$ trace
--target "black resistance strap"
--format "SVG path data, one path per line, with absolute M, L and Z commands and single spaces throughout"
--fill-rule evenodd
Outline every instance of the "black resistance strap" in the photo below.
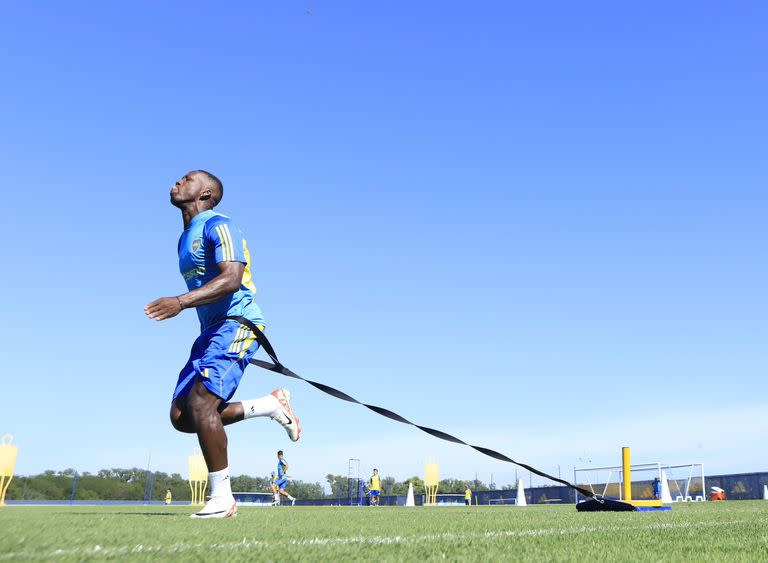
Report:
M 243 317 L 231 316 L 226 319 L 235 320 L 247 327 L 253 332 L 259 344 L 271 359 L 273 363 L 255 359 L 250 360 L 251 364 L 286 376 L 304 381 L 323 392 L 339 399 L 349 402 L 359 404 L 383 416 L 401 423 L 413 426 L 437 438 L 447 441 L 468 446 L 481 453 L 492 458 L 517 465 L 537 475 L 561 484 L 570 488 L 589 498 L 595 498 L 599 502 L 603 500 L 594 493 L 560 478 L 555 477 L 524 463 L 514 460 L 503 454 L 491 449 L 470 444 L 445 432 L 413 423 L 393 411 L 378 406 L 366 404 L 341 391 L 327 385 L 307 379 L 293 372 L 281 364 L 271 344 L 264 333 L 251 321 Z

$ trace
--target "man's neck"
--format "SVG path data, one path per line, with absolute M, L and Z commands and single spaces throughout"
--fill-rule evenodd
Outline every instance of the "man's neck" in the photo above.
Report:
M 210 210 L 210 207 L 204 207 L 200 202 L 196 201 L 185 205 L 180 208 L 182 216 L 185 231 L 189 226 L 193 218 L 203 212 Z

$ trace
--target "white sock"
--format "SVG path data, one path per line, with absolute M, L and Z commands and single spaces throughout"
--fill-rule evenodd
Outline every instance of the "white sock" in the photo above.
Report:
M 275 502 L 279 502 L 280 498 L 279 499 L 279 494 L 275 494 L 274 497 Z
M 227 467 L 219 471 L 213 472 L 209 472 L 208 479 L 211 489 L 211 497 L 230 497 L 232 496 L 229 472 L 229 468 Z
M 272 395 L 268 395 L 266 396 L 251 400 L 244 400 L 242 403 L 244 414 L 244 419 L 259 417 L 274 416 L 280 409 L 280 402 Z
M 292 501 L 296 499 L 293 497 L 292 497 L 289 493 L 287 496 L 288 499 Z

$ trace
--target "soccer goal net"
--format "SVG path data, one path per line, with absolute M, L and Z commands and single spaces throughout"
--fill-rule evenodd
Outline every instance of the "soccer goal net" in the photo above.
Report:
M 647 464 L 631 464 L 631 495 L 633 500 L 660 500 L 666 503 L 681 502 L 705 501 L 705 481 L 703 465 L 698 463 L 671 465 L 658 462 Z M 574 469 L 574 482 L 598 495 L 623 500 L 622 466 L 610 466 L 608 467 L 590 467 Z M 582 496 L 576 493 L 576 502 L 582 501 Z
M 500 498 L 489 498 L 488 503 L 490 505 L 512 505 L 516 504 L 516 498 L 507 498 L 504 497 Z
M 705 484 L 705 480 L 703 464 L 695 464 L 672 465 L 662 465 L 662 485 L 667 484 L 670 499 L 664 498 L 665 502 L 688 502 L 705 501 L 706 497 Z M 665 496 L 667 491 L 663 489 Z
M 436 502 L 434 506 L 465 506 L 465 494 L 452 494 L 446 493 L 444 494 L 436 494 Z M 427 501 L 426 500 L 426 495 L 422 495 L 423 502 Z

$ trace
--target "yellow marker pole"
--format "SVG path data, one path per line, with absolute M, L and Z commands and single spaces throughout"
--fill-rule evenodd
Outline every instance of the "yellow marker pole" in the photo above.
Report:
M 205 503 L 205 491 L 207 486 L 208 470 L 203 456 L 202 456 L 196 448 L 188 459 L 189 471 L 189 483 L 191 490 L 191 505 L 200 505 Z
M 4 434 L 0 440 L 0 506 L 5 505 L 5 496 L 14 474 L 15 464 L 18 452 L 18 448 L 13 445 L 13 436 L 9 434 Z
M 425 505 L 430 506 L 436 505 L 436 496 L 439 484 L 439 468 L 438 464 L 432 461 L 427 464 L 425 470 Z
M 622 447 L 622 476 L 623 500 L 629 503 L 632 499 L 631 478 L 630 448 L 628 447 Z

